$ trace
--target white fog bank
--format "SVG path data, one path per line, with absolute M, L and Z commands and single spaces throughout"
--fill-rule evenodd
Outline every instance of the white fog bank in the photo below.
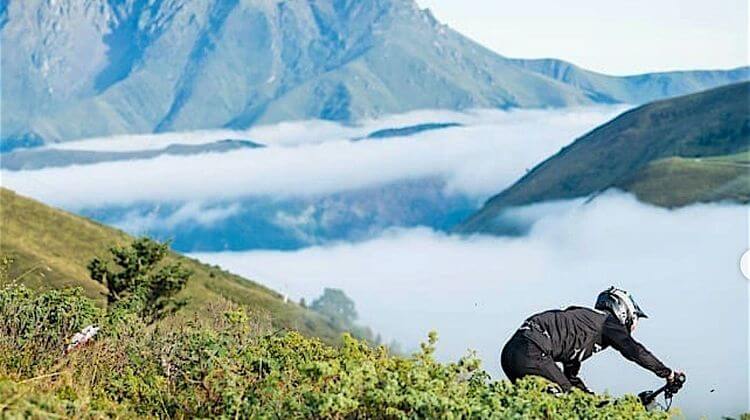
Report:
M 397 182 L 429 178 L 445 180 L 447 191 L 480 198 L 496 193 L 523 175 L 525 171 L 598 125 L 607 121 L 623 110 L 622 106 L 552 110 L 513 111 L 479 110 L 463 113 L 440 111 L 422 111 L 392 116 L 382 120 L 365 121 L 355 128 L 327 122 L 300 122 L 258 127 L 245 132 L 226 131 L 164 134 L 93 139 L 55 146 L 91 150 L 144 149 L 176 143 L 201 143 L 228 138 L 248 138 L 270 147 L 186 156 L 160 156 L 155 158 L 13 172 L 4 170 L 0 172 L 1 185 L 46 203 L 74 210 L 105 206 L 128 205 L 145 202 L 207 203 L 259 196 L 277 199 L 317 196 L 381 186 Z M 463 126 L 423 132 L 407 137 L 384 138 L 353 142 L 348 140 L 385 127 L 401 127 L 436 121 L 441 122 L 460 122 Z
M 613 284 L 631 291 L 651 318 L 643 321 L 635 336 L 670 367 L 686 370 L 689 382 L 674 401 L 689 417 L 731 415 L 748 411 L 748 282 L 740 275 L 739 258 L 748 245 L 748 207 L 733 205 L 695 205 L 674 212 L 641 204 L 630 196 L 612 192 L 586 205 L 550 206 L 556 211 L 542 216 L 526 237 L 512 238 L 479 237 L 465 238 L 444 235 L 425 229 L 394 231 L 368 242 L 302 249 L 294 252 L 272 251 L 201 254 L 195 257 L 260 281 L 295 298 L 315 299 L 325 286 L 341 288 L 355 300 L 362 323 L 412 349 L 431 329 L 439 332 L 438 356 L 444 359 L 457 359 L 468 349 L 476 349 L 493 375 L 501 375 L 498 363 L 499 349 L 526 317 L 538 311 L 575 305 L 591 306 L 598 292 Z M 608 349 L 583 364 L 582 377 L 597 392 L 634 393 L 659 386 L 662 381 Z

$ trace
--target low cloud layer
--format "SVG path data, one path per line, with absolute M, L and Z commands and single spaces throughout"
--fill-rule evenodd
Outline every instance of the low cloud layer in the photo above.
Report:
M 50 145 L 51 148 L 70 150 L 109 151 L 125 151 L 161 149 L 171 144 L 203 144 L 222 139 L 262 140 L 268 146 L 294 146 L 363 137 L 372 132 L 383 129 L 408 126 L 426 122 L 439 123 L 458 123 L 464 125 L 503 125 L 507 126 L 537 124 L 542 120 L 552 124 L 587 124 L 600 118 L 601 113 L 613 115 L 625 110 L 625 106 L 619 105 L 610 107 L 599 106 L 589 107 L 574 107 L 552 111 L 546 110 L 518 110 L 502 111 L 491 109 L 478 109 L 461 112 L 445 110 L 420 110 L 363 120 L 351 125 L 342 125 L 336 122 L 321 120 L 292 121 L 269 125 L 262 125 L 243 130 L 203 130 L 134 135 L 119 135 L 84 139 Z
M 197 202 L 190 202 L 180 206 L 167 217 L 160 217 L 158 211 L 144 212 L 133 210 L 127 213 L 113 225 L 133 234 L 145 234 L 150 231 L 157 230 L 169 230 L 174 229 L 186 224 L 202 226 L 209 226 L 235 215 L 240 212 L 240 205 L 236 203 L 225 205 L 207 205 Z
M 66 144 L 58 147 L 118 150 L 155 147 L 160 148 L 172 143 L 199 143 L 224 138 L 248 138 L 271 146 L 266 148 L 187 156 L 162 156 L 152 159 L 14 172 L 2 171 L 2 184 L 22 194 L 74 210 L 109 205 L 127 205 L 142 202 L 206 202 L 256 196 L 279 198 L 318 196 L 411 180 L 437 177 L 444 180 L 448 191 L 475 197 L 484 197 L 500 191 L 536 164 L 576 138 L 620 112 L 620 107 L 557 110 L 515 111 L 479 110 L 467 113 L 421 111 L 374 121 L 366 121 L 355 127 L 346 127 L 328 122 L 287 123 L 256 128 L 247 132 L 227 132 L 173 133 L 149 136 L 125 136 Z M 434 121 L 457 121 L 465 126 L 425 132 L 410 137 L 354 142 L 346 140 L 385 127 L 395 127 Z
M 398 230 L 364 243 L 311 248 L 293 252 L 269 251 L 203 254 L 196 257 L 258 280 L 295 298 L 305 297 L 308 301 L 320 294 L 324 286 L 342 288 L 356 301 L 363 323 L 411 348 L 435 328 L 441 337 L 437 355 L 455 360 L 468 348 L 477 349 L 488 369 L 499 376 L 498 351 L 526 316 L 539 311 L 576 304 L 590 306 L 599 291 L 613 284 L 630 290 L 651 318 L 642 322 L 636 336 L 669 366 L 686 370 L 689 382 L 675 401 L 691 418 L 699 414 L 732 415 L 748 410 L 748 283 L 740 274 L 738 260 L 747 247 L 748 207 L 728 205 L 698 205 L 674 211 L 642 205 L 629 195 L 610 193 L 586 205 L 579 201 L 560 206 L 533 209 L 528 219 L 537 220 L 528 236 L 519 238 L 460 237 L 448 236 L 425 229 Z M 594 390 L 618 393 L 635 392 L 659 386 L 661 380 L 620 357 L 611 348 L 584 364 L 582 375 Z

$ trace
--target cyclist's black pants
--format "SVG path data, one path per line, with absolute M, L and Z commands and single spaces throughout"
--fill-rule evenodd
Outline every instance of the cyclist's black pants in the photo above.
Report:
M 558 384 L 564 392 L 568 392 L 572 388 L 572 384 L 566 377 L 562 371 L 547 352 L 543 351 L 539 346 L 520 333 L 516 333 L 504 347 L 501 354 L 501 366 L 507 377 L 514 383 L 519 379 L 528 375 L 533 375 L 540 376 Z

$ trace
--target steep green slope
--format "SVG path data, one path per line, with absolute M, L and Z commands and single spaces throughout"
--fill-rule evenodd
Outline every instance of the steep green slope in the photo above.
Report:
M 618 187 L 635 193 L 641 200 L 668 207 L 684 205 L 700 201 L 712 201 L 729 199 L 747 202 L 748 181 L 746 155 L 734 155 L 750 149 L 750 83 L 744 82 L 695 94 L 652 103 L 629 111 L 590 132 L 539 165 L 510 187 L 486 202 L 484 207 L 458 228 L 465 232 L 492 232 L 503 228 L 498 218 L 506 208 L 545 201 L 589 196 L 609 188 Z
M 89 278 L 86 265 L 94 256 L 106 256 L 109 246 L 127 244 L 132 238 L 122 232 L 20 196 L 4 188 L 0 188 L 0 255 L 11 255 L 15 260 L 11 276 L 30 286 L 46 288 L 57 288 L 67 286 L 79 286 L 85 289 L 86 294 L 103 302 L 105 288 Z M 201 312 L 211 303 L 222 297 L 255 310 L 267 312 L 278 327 L 297 329 L 305 334 L 318 336 L 330 342 L 337 340 L 341 333 L 319 315 L 292 303 L 285 303 L 281 295 L 254 282 L 174 253 L 170 258 L 178 260 L 194 272 L 181 296 L 191 298 L 185 312 Z

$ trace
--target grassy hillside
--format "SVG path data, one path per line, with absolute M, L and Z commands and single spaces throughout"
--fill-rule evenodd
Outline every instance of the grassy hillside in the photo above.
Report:
M 673 157 L 654 161 L 628 179 L 615 186 L 634 193 L 640 200 L 666 207 L 681 206 L 697 202 L 732 201 L 745 203 L 750 202 L 750 151 L 737 154 L 705 158 L 689 158 Z
M 724 200 L 748 201 L 747 155 L 742 153 L 750 150 L 750 83 L 743 82 L 695 94 L 652 103 L 629 111 L 585 135 L 536 167 L 512 186 L 487 201 L 482 209 L 465 222 L 459 229 L 465 232 L 494 231 L 499 228 L 497 217 L 507 208 L 552 200 L 584 197 L 614 187 L 634 192 L 641 200 L 667 207 L 681 206 L 697 202 Z
M 34 288 L 58 288 L 68 286 L 81 286 L 85 291 L 86 295 L 103 303 L 105 299 L 105 287 L 90 279 L 85 265 L 95 256 L 105 257 L 110 246 L 128 244 L 133 239 L 125 233 L 20 196 L 9 190 L 0 187 L 0 255 L 10 255 L 15 259 L 11 274 L 11 278 L 20 277 L 21 282 Z M 194 272 L 181 296 L 190 298 L 190 302 L 185 309 L 187 313 L 204 311 L 209 303 L 217 301 L 222 297 L 253 310 L 268 312 L 277 327 L 292 328 L 308 335 L 314 335 L 330 342 L 338 340 L 340 333 L 321 316 L 293 303 L 284 303 L 281 295 L 254 282 L 174 253 L 170 258 L 179 261 Z

